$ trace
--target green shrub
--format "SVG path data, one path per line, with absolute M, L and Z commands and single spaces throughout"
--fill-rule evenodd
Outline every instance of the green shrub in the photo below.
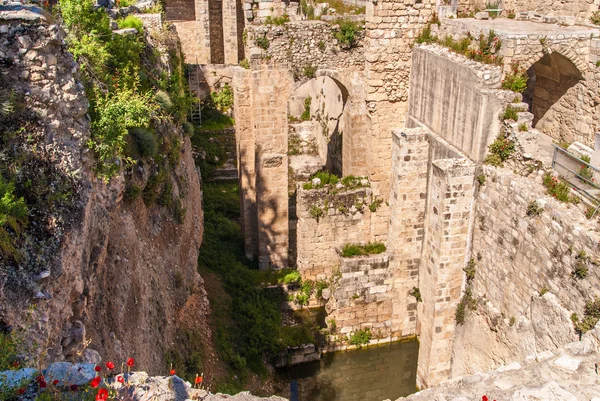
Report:
M 315 78 L 317 68 L 311 65 L 312 64 L 308 64 L 303 67 L 303 71 L 304 75 L 308 78 Z
M 22 228 L 28 223 L 28 209 L 23 197 L 18 197 L 15 193 L 15 188 L 14 183 L 7 181 L 0 175 L 0 254 L 4 257 L 11 259 L 18 260 L 19 256 L 16 246 L 16 237 L 20 235 Z
M 409 295 L 415 297 L 416 301 L 418 302 L 422 302 L 422 297 L 420 291 L 421 290 L 417 287 L 413 287 L 413 288 L 409 293 Z
M 143 24 L 142 20 L 132 15 L 128 15 L 128 16 L 122 19 L 118 19 L 117 22 L 119 29 L 131 28 L 135 28 L 139 33 L 142 33 L 144 28 L 143 29 Z
M 255 39 L 255 43 L 256 45 L 264 50 L 266 50 L 270 47 L 270 43 L 269 39 L 265 36 L 260 36 L 256 38 Z
M 541 215 L 542 211 L 543 211 L 543 207 L 540 206 L 538 202 L 534 200 L 535 201 L 530 202 L 527 207 L 526 214 L 527 216 L 534 217 Z
M 307 121 L 311 119 L 311 113 L 310 109 L 311 109 L 312 98 L 309 95 L 304 101 L 304 110 L 300 117 L 302 121 Z
M 480 186 L 481 186 L 485 185 L 487 177 L 486 178 L 485 174 L 481 174 L 477 176 L 477 180 Z
M 23 366 L 21 358 L 19 358 L 19 341 L 16 340 L 12 334 L 0 332 L 0 371 L 15 370 L 21 369 Z M 2 391 L 0 388 L 0 392 Z
M 588 166 L 584 164 L 582 164 L 580 168 L 579 175 L 580 177 L 584 179 L 583 182 L 587 182 L 584 180 L 591 181 L 593 178 L 593 173 L 592 169 Z M 581 155 L 581 160 L 589 164 L 591 159 L 590 158 L 590 157 L 586 155 Z
M 228 84 L 225 84 L 219 91 L 215 92 L 211 92 L 211 97 L 214 104 L 217 108 L 222 111 L 226 111 L 232 107 L 234 100 L 233 96 L 233 92 L 231 88 Z
M 466 267 L 462 270 L 465 272 L 466 276 L 467 284 L 470 284 L 475 279 L 476 269 L 476 265 L 475 260 L 471 258 L 468 263 Z
M 144 128 L 137 127 L 129 129 L 129 134 L 132 138 L 134 142 L 137 156 L 142 159 L 146 159 L 154 157 L 158 151 L 158 145 L 154 134 L 151 130 Z
M 190 137 L 193 136 L 195 130 L 193 124 L 188 121 L 184 121 L 182 125 L 183 130 L 186 136 Z
M 173 108 L 173 103 L 169 95 L 166 91 L 160 90 L 158 90 L 155 95 L 154 98 L 155 102 L 160 106 L 162 110 L 166 112 L 170 112 Z
M 381 199 L 375 199 L 374 201 L 369 204 L 369 210 L 373 213 L 375 213 L 381 205 L 383 202 L 383 200 Z
M 590 258 L 584 250 L 582 250 L 575 256 L 575 264 L 573 272 L 573 276 L 579 279 L 583 279 L 587 277 L 589 273 L 589 269 L 588 264 Z
M 512 316 L 510 319 L 509 324 L 510 327 L 513 327 L 516 322 L 516 317 Z
M 138 198 L 142 192 L 142 189 L 138 186 L 134 184 L 131 184 L 127 185 L 124 192 L 124 196 L 123 196 L 126 201 L 132 201 Z
M 300 5 L 302 14 L 306 16 L 308 20 L 312 20 L 315 18 L 314 13 L 314 7 L 306 0 L 300 0 Z
M 600 11 L 596 11 L 592 13 L 590 17 L 590 22 L 595 25 L 600 25 Z
M 322 208 L 318 206 L 312 206 L 310 210 L 310 213 L 313 218 L 319 222 L 320 218 L 324 215 L 324 212 Z
M 267 16 L 264 23 L 267 25 L 275 25 L 280 26 L 290 21 L 289 15 L 287 14 L 282 15 L 284 16 L 279 17 L 275 17 Z
M 386 247 L 383 243 L 375 242 L 370 242 L 364 245 L 356 244 L 347 244 L 342 247 L 341 252 L 341 256 L 346 258 L 350 258 L 360 256 L 365 256 L 375 254 L 380 254 L 386 251 Z
M 580 321 L 574 321 L 576 330 L 581 335 L 594 328 L 597 323 L 600 319 L 600 298 L 596 297 L 595 299 L 587 302 L 584 309 L 584 318 Z
M 488 164 L 496 166 L 500 166 L 507 160 L 511 157 L 515 150 L 515 144 L 510 140 L 502 135 L 501 134 L 489 147 L 489 153 L 485 161 Z
M 431 43 L 436 43 L 437 41 L 437 37 L 433 35 L 431 30 L 431 26 L 429 23 L 420 33 L 415 39 L 416 44 Z
M 250 64 L 248 60 L 244 58 L 239 62 L 239 66 L 245 69 L 250 69 Z
M 518 119 L 518 109 L 515 108 L 511 105 L 507 105 L 507 106 L 502 117 L 503 120 L 510 120 L 517 121 Z
M 518 128 L 519 132 L 526 132 L 528 131 L 528 127 L 527 124 L 523 123 L 521 124 L 520 124 Z
M 508 90 L 515 91 L 513 92 L 521 93 L 527 88 L 528 76 L 525 70 L 519 66 L 519 63 L 512 63 L 510 72 L 506 74 L 505 78 L 502 82 L 502 88 Z
M 361 29 L 359 25 L 352 21 L 346 20 L 342 20 L 337 22 L 339 27 L 335 33 L 335 38 L 338 40 L 342 47 L 347 49 L 351 48 L 355 45 L 357 40 L 357 36 Z
M 298 283 L 301 281 L 301 277 L 300 273 L 296 270 L 294 270 L 284 276 L 281 283 L 286 284 Z
M 356 331 L 349 336 L 348 339 L 349 344 L 357 346 L 361 347 L 360 346 L 368 344 L 372 337 L 372 334 L 370 328 L 367 328 Z
M 540 289 L 539 294 L 541 296 L 542 296 L 546 294 L 547 292 L 548 294 L 548 288 L 545 286 L 544 286 Z

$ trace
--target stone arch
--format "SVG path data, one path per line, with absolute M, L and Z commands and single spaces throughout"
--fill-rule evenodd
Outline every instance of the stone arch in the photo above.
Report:
M 300 155 L 307 151 L 313 156 L 318 156 L 322 167 L 329 171 L 338 175 L 342 175 L 342 150 L 343 146 L 341 132 L 343 128 L 342 117 L 348 97 L 348 91 L 338 80 L 322 74 L 306 82 L 296 89 L 288 101 L 288 112 L 295 119 L 300 119 L 305 109 L 305 100 L 310 97 L 310 120 L 297 124 L 293 124 L 291 135 L 295 135 L 295 138 L 289 138 L 292 142 L 297 141 L 310 144 L 301 148 Z M 317 151 L 310 152 L 311 148 Z
M 580 68 L 569 58 L 558 52 L 550 52 L 545 54 L 528 68 L 527 72 L 528 76 L 527 87 L 523 94 L 524 102 L 528 104 L 531 112 L 534 116 L 533 123 L 534 128 L 542 121 L 550 110 L 558 111 L 558 106 L 565 95 L 584 78 Z

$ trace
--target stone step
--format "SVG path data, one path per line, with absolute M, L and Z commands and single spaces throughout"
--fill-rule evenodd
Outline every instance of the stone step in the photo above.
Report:
M 520 125 L 524 123 L 529 127 L 531 127 L 532 126 L 534 117 L 532 113 L 526 112 L 519 112 L 518 114 L 517 112 L 518 118 L 517 122 L 519 126 Z
M 517 110 L 518 111 L 526 112 L 529 110 L 529 106 L 528 104 L 523 102 L 518 102 L 520 103 L 512 103 L 510 104 L 512 108 Z

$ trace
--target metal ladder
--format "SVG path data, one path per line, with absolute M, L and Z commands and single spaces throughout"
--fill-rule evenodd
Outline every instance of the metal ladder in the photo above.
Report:
M 196 55 L 196 62 L 194 66 L 194 72 L 190 71 L 188 75 L 188 83 L 190 92 L 194 95 L 195 98 L 191 105 L 190 116 L 191 121 L 196 124 L 201 125 L 201 103 L 199 98 L 200 88 L 200 77 L 198 59 Z M 192 80 L 192 74 L 195 74 L 195 86 Z

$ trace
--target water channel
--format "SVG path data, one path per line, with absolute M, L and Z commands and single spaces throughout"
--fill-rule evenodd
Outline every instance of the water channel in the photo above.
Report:
M 349 351 L 344 351 L 325 354 L 321 360 L 278 370 L 280 385 L 277 394 L 292 401 L 381 401 L 387 399 L 394 400 L 399 397 L 411 394 L 416 391 L 416 372 L 418 352 L 418 342 L 414 340 Z

